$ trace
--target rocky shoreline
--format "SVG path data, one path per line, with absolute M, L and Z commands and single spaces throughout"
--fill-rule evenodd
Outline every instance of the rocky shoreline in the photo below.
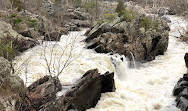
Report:
M 15 110 L 20 111 L 55 111 L 53 110 L 60 111 L 64 111 L 73 110 L 82 111 L 95 106 L 100 98 L 102 93 L 109 92 L 114 92 L 115 90 L 114 73 L 111 73 L 107 72 L 104 74 L 100 74 L 97 69 L 90 70 L 85 73 L 77 82 L 69 86 L 71 87 L 71 88 L 67 90 L 62 89 L 63 85 L 62 85 L 57 77 L 47 76 L 45 76 L 34 82 L 28 87 L 25 86 L 23 81 L 19 76 L 12 74 L 11 73 L 11 69 L 9 65 L 7 60 L 3 58 L 0 58 L 0 68 L 5 70 L 0 70 L 0 109 L 5 110 L 11 110 L 11 111 Z M 66 92 L 61 95 L 62 96 L 57 97 L 57 92 Z
M 62 111 L 74 110 L 83 111 L 90 108 L 95 107 L 100 99 L 102 93 L 110 92 L 114 92 L 116 88 L 115 89 L 114 73 L 107 72 L 103 74 L 100 74 L 97 69 L 87 71 L 76 83 L 67 85 L 71 88 L 67 90 L 62 89 L 64 86 L 57 77 L 45 76 L 34 82 L 28 87 L 25 86 L 23 80 L 18 75 L 12 74 L 12 67 L 7 59 L 0 58 L 0 109 L 14 111 L 12 110 L 25 111 Z M 154 60 L 157 55 L 163 55 L 168 47 L 169 38 L 168 38 L 170 29 L 167 23 L 168 20 L 164 20 L 163 18 L 156 18 L 152 16 L 146 16 L 145 14 L 141 14 L 133 20 L 128 21 L 122 16 L 118 16 L 113 20 L 98 21 L 91 29 L 86 32 L 86 41 L 88 49 L 93 49 L 98 53 L 116 53 L 121 54 L 129 58 L 132 62 L 134 57 L 136 62 L 145 62 Z M 38 40 L 47 41 L 60 41 L 61 34 L 67 34 L 71 31 L 80 31 L 81 28 L 89 28 L 93 25 L 90 20 L 91 16 L 84 8 L 74 8 L 68 7 L 64 16 L 67 19 L 65 24 L 55 25 L 52 23 L 58 20 L 52 20 L 46 16 L 35 14 L 26 10 L 12 12 L 6 11 L 0 11 L 0 16 L 2 17 L 2 21 L 0 21 L 0 41 L 12 41 L 20 53 L 39 44 Z M 174 89 L 173 93 L 176 97 L 177 107 L 181 108 L 184 111 L 188 111 L 188 92 L 188 74 L 185 74 L 178 82 Z M 53 2 L 45 1 L 42 7 L 51 15 L 55 14 L 55 6 Z M 165 10 L 161 9 L 159 13 L 161 17 L 166 14 Z M 188 68 L 187 55 L 185 57 L 186 67 Z M 56 96 L 60 92 L 65 92 L 60 96 Z M 21 23 L 15 24 L 21 19 Z

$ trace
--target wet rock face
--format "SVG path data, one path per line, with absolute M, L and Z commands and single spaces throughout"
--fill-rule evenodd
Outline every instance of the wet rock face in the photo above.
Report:
M 188 67 L 188 53 L 186 53 L 184 57 L 185 62 L 187 69 Z
M 185 73 L 182 79 L 181 77 L 174 88 L 173 93 L 174 96 L 176 96 L 176 103 L 178 104 L 176 104 L 178 108 L 179 108 L 183 111 L 188 111 L 188 71 L 186 75 Z M 188 67 L 188 53 L 186 53 L 184 57 L 185 62 L 187 69 Z
M 46 76 L 42 78 L 31 84 L 28 88 L 29 93 L 28 96 L 29 100 L 31 104 L 30 109 L 33 108 L 38 111 L 42 105 L 50 101 L 52 101 L 56 99 L 56 93 L 61 90 L 62 86 L 59 80 L 56 78 L 50 76 Z
M 176 96 L 176 103 L 178 104 L 176 104 L 178 108 L 179 108 L 183 111 L 187 111 L 188 109 L 188 74 L 184 74 L 183 78 L 180 78 L 180 79 L 174 88 L 173 93 L 174 96 Z
M 147 30 L 144 27 L 140 26 L 140 19 L 146 15 L 141 15 L 140 17 L 133 22 L 129 22 L 123 21 L 118 18 L 117 19 L 112 21 L 113 22 L 105 22 L 96 24 L 95 26 L 88 31 L 86 33 L 87 36 L 86 41 L 88 44 L 88 48 L 90 49 L 94 49 L 96 52 L 101 53 L 113 52 L 125 55 L 126 56 L 131 60 L 132 59 L 131 54 L 131 52 L 134 56 L 136 61 L 140 62 L 144 62 L 149 61 L 155 59 L 155 56 L 165 54 L 163 53 L 167 50 L 168 44 L 169 27 L 168 24 L 164 21 L 159 19 L 158 22 L 158 26 L 155 30 L 155 28 Z
M 71 111 L 69 110 L 83 111 L 87 109 L 95 106 L 100 98 L 102 93 L 115 91 L 114 74 L 115 73 L 111 73 L 107 72 L 104 74 L 100 75 L 100 74 L 97 69 L 93 69 L 95 70 L 90 70 L 85 73 L 82 78 L 79 79 L 75 84 L 76 85 L 71 86 L 71 89 L 66 90 L 64 94 L 60 97 L 56 98 L 57 92 L 58 92 L 62 90 L 62 86 L 58 78 L 47 76 L 44 77 L 31 84 L 28 88 L 28 92 L 26 93 L 26 97 L 28 97 L 21 100 L 25 102 L 23 103 L 21 107 L 23 111 Z M 0 105 L 1 107 L 1 103 L 0 101 Z
M 66 111 L 70 110 L 83 111 L 87 109 L 95 106 L 100 98 L 102 93 L 115 91 L 114 74 L 112 73 L 106 72 L 105 74 L 101 75 L 99 74 L 97 69 L 93 70 L 91 70 L 86 72 L 83 76 L 77 83 L 77 84 L 73 86 L 70 90 L 65 93 L 65 94 L 55 101 L 51 101 L 43 105 L 40 111 L 54 111 L 52 110 L 61 111 Z

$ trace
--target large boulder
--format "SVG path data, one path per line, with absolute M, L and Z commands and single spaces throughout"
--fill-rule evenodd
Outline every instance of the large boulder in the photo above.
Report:
M 188 109 L 188 71 L 186 75 L 185 73 L 182 79 L 181 77 L 175 86 L 173 91 L 173 95 L 176 96 L 176 106 L 182 110 L 183 111 L 187 111 Z M 188 67 L 188 53 L 186 53 L 184 57 L 185 62 L 187 69 Z
M 17 31 L 13 30 L 11 25 L 6 23 L 7 22 L 4 22 L 0 21 L 0 39 L 4 39 L 6 40 L 13 41 L 15 45 L 19 46 L 18 47 L 18 49 L 20 52 L 24 52 L 23 51 L 33 47 L 36 45 L 37 45 L 38 42 L 33 39 L 32 39 L 28 37 L 24 37 L 16 32 Z
M 86 11 L 82 8 L 78 8 L 74 9 L 68 9 L 67 12 L 68 10 L 68 15 L 67 16 L 71 19 L 85 20 L 88 20 L 90 16 L 88 12 L 87 14 Z
M 183 111 L 187 111 L 188 109 L 188 74 L 184 74 L 183 78 L 180 78 L 180 79 L 174 88 L 173 93 L 174 96 L 176 96 L 176 106 L 182 110 Z
M 92 70 L 88 71 L 87 71 L 79 81 L 69 90 L 62 96 L 58 99 L 55 101 L 51 101 L 43 105 L 40 111 L 54 111 L 52 110 L 61 111 L 66 111 L 70 110 L 83 111 L 87 109 L 95 106 L 100 98 L 102 93 L 115 91 L 114 74 L 112 73 L 106 72 L 105 74 L 101 75 L 99 74 L 97 69 Z
M 131 22 L 123 21 L 119 18 L 109 22 L 110 21 L 104 22 L 106 21 L 97 24 L 86 33 L 87 36 L 86 41 L 88 44 L 88 48 L 93 49 L 98 52 L 100 53 L 113 52 L 122 54 L 126 56 L 131 60 L 132 59 L 131 52 L 135 58 L 135 60 L 140 62 L 144 62 L 152 60 L 158 55 L 162 55 L 167 50 L 169 37 L 168 39 L 169 32 L 169 28 L 168 24 L 164 21 L 160 19 L 157 19 L 157 27 L 148 29 L 141 25 L 142 23 L 142 18 L 145 18 L 145 15 L 141 15 L 135 20 Z M 152 20 L 152 17 L 148 17 L 148 19 Z
M 105 72 L 107 73 L 101 75 L 96 68 L 95 70 L 90 70 L 85 73 L 75 84 L 70 86 L 71 87 L 67 89 L 65 88 L 61 89 L 63 87 L 57 77 L 45 76 L 42 78 L 33 83 L 25 90 L 23 90 L 28 92 L 21 93 L 26 98 L 20 98 L 20 101 L 16 102 L 16 106 L 23 104 L 18 108 L 22 108 L 18 110 L 29 111 L 66 111 L 70 110 L 83 111 L 87 109 L 95 106 L 100 98 L 102 93 L 115 91 L 114 73 Z M 17 91 L 15 94 L 18 92 L 22 91 L 24 86 L 22 80 L 20 79 L 16 76 L 17 77 L 10 78 L 10 80 L 6 82 L 4 82 L 3 86 L 3 88 L 9 87 L 10 83 L 12 88 L 11 91 Z M 0 99 L 0 107 L 6 108 L 6 106 L 4 106 L 4 102 L 1 102 L 1 97 Z M 60 92 L 63 96 L 59 96 L 58 92 Z M 0 94 L 4 94 L 6 95 L 8 92 L 6 94 L 3 92 L 0 92 Z M 4 89 L 0 90 L 4 91 Z M 7 86 L 4 85 L 5 83 Z M 12 84 L 15 83 L 14 85 Z M 61 93 L 64 92 L 63 94 Z
M 168 15 L 170 12 L 170 8 L 166 7 L 168 8 L 164 7 L 160 7 L 162 8 L 158 9 L 158 13 L 157 13 L 159 17 L 163 16 L 164 15 Z
M 81 27 L 82 28 L 86 28 L 91 27 L 91 22 L 89 21 L 90 19 L 90 14 L 85 11 L 85 9 L 81 8 L 75 8 L 77 9 L 69 8 L 71 9 L 67 9 L 67 13 L 66 16 L 68 19 L 65 25 L 63 26 L 66 26 L 69 30 L 70 31 L 79 31 Z
M 24 99 L 26 91 L 27 91 L 26 86 L 25 88 L 23 80 L 20 77 L 16 75 L 12 75 L 11 72 L 11 68 L 9 63 L 8 60 L 5 59 L 1 57 L 0 60 L 0 109 L 4 111 L 4 110 L 9 111 L 13 111 L 20 110 L 19 108 L 22 103 L 23 98 Z
M 48 76 L 44 76 L 44 77 L 31 84 L 28 88 L 29 94 L 28 92 L 28 97 L 31 104 L 31 106 L 28 106 L 30 107 L 25 109 L 34 109 L 38 111 L 39 111 L 40 107 L 44 104 L 50 101 L 52 101 L 56 99 L 56 93 L 60 91 L 61 91 L 62 87 L 61 83 L 60 83 L 59 79 L 58 79 L 55 77 Z

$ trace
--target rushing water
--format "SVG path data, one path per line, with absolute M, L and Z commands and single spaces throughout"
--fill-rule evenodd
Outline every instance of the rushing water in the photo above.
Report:
M 102 94 L 102 96 L 100 100 L 95 108 L 88 109 L 87 111 L 153 111 L 157 110 L 162 111 L 179 111 L 179 109 L 175 107 L 175 99 L 172 95 L 172 91 L 179 78 L 182 77 L 186 70 L 185 64 L 183 58 L 184 54 L 188 51 L 188 45 L 180 41 L 175 37 L 179 37 L 178 31 L 179 27 L 187 28 L 187 22 L 183 19 L 173 16 L 168 17 L 172 20 L 170 27 L 171 29 L 169 39 L 169 46 L 167 50 L 164 55 L 157 56 L 155 60 L 142 64 L 138 69 L 132 69 L 128 68 L 128 62 L 124 56 L 117 55 L 99 54 L 94 52 L 93 50 L 85 49 L 86 43 L 83 42 L 86 36 L 82 36 L 86 31 L 72 32 L 68 35 L 62 37 L 60 42 L 45 42 L 41 45 L 35 47 L 22 54 L 21 56 L 17 58 L 19 62 L 15 67 L 22 70 L 17 70 L 22 78 L 29 84 L 40 77 L 48 74 L 45 60 L 45 56 L 49 62 L 51 59 L 51 73 L 56 74 L 61 71 L 56 69 L 62 69 L 64 65 L 66 60 L 73 60 L 62 72 L 59 76 L 62 84 L 72 84 L 76 80 L 80 78 L 86 71 L 91 69 L 98 68 L 99 72 L 103 73 L 107 71 L 115 72 L 115 77 L 116 91 Z M 28 64 L 20 65 L 24 63 L 29 63 Z M 53 49 L 53 53 L 51 53 Z

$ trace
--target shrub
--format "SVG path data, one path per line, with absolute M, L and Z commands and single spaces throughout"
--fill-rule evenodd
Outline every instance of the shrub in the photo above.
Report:
M 151 21 L 147 18 L 149 17 L 142 17 L 141 26 L 145 28 L 146 31 L 150 29 L 149 28 L 151 27 Z
M 119 14 L 120 17 L 123 13 L 121 12 L 125 9 L 124 2 L 121 0 L 119 0 L 118 3 L 118 4 L 115 11 Z
M 152 28 L 157 29 L 159 28 L 159 21 L 157 20 L 153 20 L 151 26 L 152 24 Z
M 10 17 L 11 19 L 17 17 L 17 13 L 12 13 L 9 15 L 9 19 Z
M 122 11 L 122 19 L 120 20 L 124 21 L 131 22 L 135 19 L 135 15 L 133 11 L 126 9 Z
M 114 20 L 117 16 L 116 14 L 108 13 L 109 14 L 105 14 L 104 16 L 106 20 L 110 20 L 110 21 Z
M 96 6 L 96 2 L 92 1 L 88 1 L 90 2 L 86 2 L 83 6 L 83 8 L 85 8 L 87 12 L 88 12 L 95 8 Z
M 28 18 L 28 25 L 33 28 L 36 28 L 38 24 L 38 20 L 36 19 Z
M 154 21 L 148 19 L 150 18 L 147 17 L 142 17 L 141 26 L 145 28 L 146 31 L 150 29 L 150 28 L 154 29 L 158 29 L 159 25 L 159 21 L 157 20 L 152 20 Z
M 9 15 L 10 21 L 13 25 L 13 27 L 21 23 L 23 20 L 22 18 L 17 16 L 17 13 L 12 13 Z
M 4 39 L 0 39 L 0 56 L 1 56 L 10 61 L 11 61 L 19 54 L 17 45 L 14 45 L 12 40 L 11 40 L 8 38 L 2 38 Z
M 23 20 L 21 17 L 17 17 L 12 19 L 13 26 L 15 26 L 21 23 Z

